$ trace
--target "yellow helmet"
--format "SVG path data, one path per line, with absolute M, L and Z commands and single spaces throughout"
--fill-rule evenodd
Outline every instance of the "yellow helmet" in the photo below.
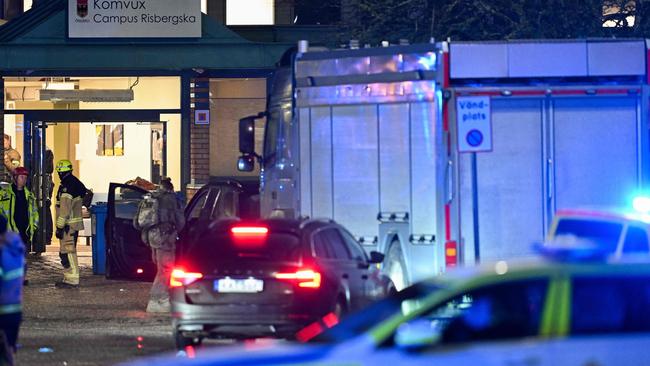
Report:
M 73 168 L 72 164 L 69 160 L 65 159 L 64 159 L 57 162 L 56 169 L 57 172 L 69 172 L 73 170 Z

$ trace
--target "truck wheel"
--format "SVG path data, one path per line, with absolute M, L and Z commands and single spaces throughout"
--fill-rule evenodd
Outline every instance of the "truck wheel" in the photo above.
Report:
M 387 253 L 385 260 L 386 265 L 384 270 L 393 283 L 396 290 L 399 291 L 406 287 L 406 275 L 404 259 L 401 247 L 398 241 L 394 240 L 391 244 Z

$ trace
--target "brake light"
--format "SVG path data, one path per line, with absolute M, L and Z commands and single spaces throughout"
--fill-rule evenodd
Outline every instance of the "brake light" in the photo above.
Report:
M 138 268 L 136 271 L 137 274 L 143 274 L 144 272 L 145 271 L 141 268 Z
M 447 267 L 454 267 L 457 265 L 458 257 L 458 251 L 457 246 L 455 241 L 449 241 L 445 243 L 445 263 Z
M 203 277 L 203 273 L 193 272 L 186 272 L 181 269 L 174 269 L 171 274 L 170 279 L 170 287 L 174 288 L 175 287 L 179 287 L 183 286 L 188 285 Z
M 267 227 L 253 226 L 238 226 L 231 228 L 231 233 L 236 237 L 243 237 L 247 238 L 254 237 L 267 237 L 269 229 Z
M 319 288 L 321 284 L 321 273 L 317 272 L 310 269 L 304 270 L 299 270 L 295 272 L 283 273 L 276 273 L 274 278 L 288 280 L 293 280 L 297 282 L 299 287 L 308 288 Z

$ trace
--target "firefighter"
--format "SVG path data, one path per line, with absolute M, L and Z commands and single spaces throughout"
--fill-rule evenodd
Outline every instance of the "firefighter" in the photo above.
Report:
M 79 284 L 79 269 L 76 248 L 78 233 L 83 228 L 82 213 L 82 201 L 87 189 L 81 181 L 72 174 L 73 167 L 71 161 L 63 159 L 56 164 L 56 169 L 61 181 L 56 197 L 56 230 L 55 235 L 60 241 L 60 253 L 61 263 L 63 267 L 63 281 L 55 283 L 55 286 L 59 288 L 78 288 Z
M 4 164 L 6 169 L 11 172 L 20 165 L 21 155 L 16 150 L 12 148 L 11 143 L 11 138 L 8 134 L 4 134 L 4 140 L 3 144 L 4 150 Z
M 12 171 L 13 185 L 0 190 L 0 209 L 3 215 L 7 218 L 9 230 L 19 234 L 26 247 L 27 254 L 34 249 L 31 244 L 34 238 L 39 221 L 38 209 L 35 195 L 26 187 L 29 171 L 23 167 L 17 167 Z

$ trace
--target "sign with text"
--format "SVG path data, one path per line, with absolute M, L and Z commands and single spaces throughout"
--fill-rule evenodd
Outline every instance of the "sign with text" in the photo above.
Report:
M 492 134 L 491 121 L 490 98 L 486 96 L 478 97 L 458 97 L 456 104 L 457 122 L 458 152 L 483 152 L 492 150 Z
M 196 38 L 201 37 L 201 0 L 68 0 L 68 30 L 69 38 Z

